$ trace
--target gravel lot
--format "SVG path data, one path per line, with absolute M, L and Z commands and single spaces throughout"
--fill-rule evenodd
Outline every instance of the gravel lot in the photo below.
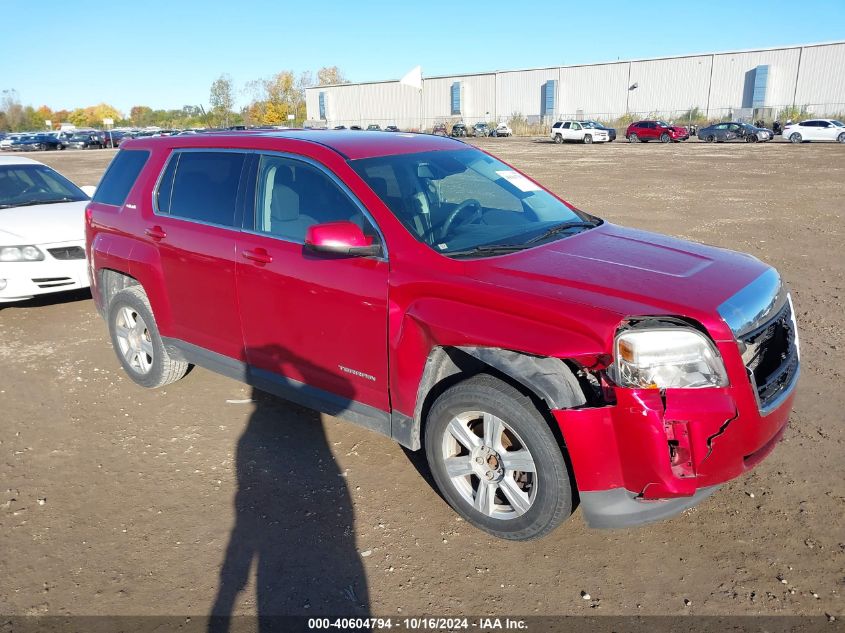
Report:
M 201 369 L 161 391 L 144 391 L 123 375 L 89 295 L 81 293 L 0 307 L 0 614 L 271 614 L 370 613 L 382 615 L 535 614 L 839 614 L 845 589 L 845 530 L 843 340 L 845 147 L 835 145 L 739 144 L 557 145 L 532 139 L 487 139 L 478 143 L 536 178 L 579 207 L 619 223 L 749 252 L 778 267 L 793 288 L 801 332 L 803 372 L 791 425 L 778 449 L 750 475 L 731 483 L 698 508 L 672 520 L 644 528 L 615 531 L 588 531 L 578 513 L 544 541 L 519 544 L 494 540 L 459 520 L 419 473 L 423 463 L 388 440 L 327 416 L 320 416 Z M 35 154 L 81 185 L 97 183 L 113 150 Z

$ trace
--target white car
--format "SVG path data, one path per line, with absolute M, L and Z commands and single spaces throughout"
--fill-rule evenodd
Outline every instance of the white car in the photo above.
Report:
M 782 132 L 783 138 L 795 143 L 799 143 L 807 141 L 835 141 L 841 143 L 845 143 L 845 123 L 838 120 L 828 119 L 811 119 L 795 123 L 786 124 Z
M 11 149 L 12 142 L 26 135 L 21 133 L 17 133 L 8 135 L 0 141 L 0 150 L 6 151 Z
M 95 187 L 78 187 L 49 167 L 37 161 L 18 156 L 0 156 L 0 303 L 18 301 L 49 293 L 85 288 L 89 286 L 85 255 L 84 222 L 84 210 Z
M 507 137 L 512 136 L 513 130 L 505 123 L 499 123 L 491 132 L 490 136 L 498 137 L 502 136 Z
M 558 121 L 552 126 L 550 134 L 551 139 L 556 143 L 562 143 L 565 141 L 574 141 L 589 144 L 595 142 L 609 142 L 609 134 L 607 130 L 589 127 L 580 121 Z

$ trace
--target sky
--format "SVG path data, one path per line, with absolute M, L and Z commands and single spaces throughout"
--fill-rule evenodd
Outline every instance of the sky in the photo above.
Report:
M 604 0 L 589 7 L 583 3 L 445 2 L 440 0 L 352 2 L 325 0 L 318 3 L 259 0 L 133 0 L 75 0 L 71 3 L 0 0 L 3 34 L 0 40 L 0 90 L 15 89 L 23 105 L 70 109 L 106 102 L 127 113 L 134 104 L 167 109 L 201 104 L 207 107 L 211 82 L 225 72 L 236 82 L 238 106 L 248 103 L 245 83 L 285 70 L 302 71 L 337 65 L 351 81 L 398 79 L 415 65 L 422 65 L 423 76 L 574 64 L 845 40 L 845 0 L 768 0 L 683 2 Z

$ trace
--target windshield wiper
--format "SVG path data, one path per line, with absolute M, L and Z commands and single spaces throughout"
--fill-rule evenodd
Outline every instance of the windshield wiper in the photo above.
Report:
M 593 222 L 581 221 L 570 221 L 551 227 L 543 233 L 536 236 L 526 241 L 525 244 L 532 244 L 543 240 L 565 231 L 577 228 L 594 228 L 599 225 Z
M 62 197 L 64 198 L 41 200 L 33 200 L 17 203 L 1 204 L 0 208 L 5 208 L 20 207 L 33 206 L 43 204 L 47 204 L 58 203 L 72 201 L 74 200 L 68 197 Z
M 526 249 L 526 245 L 504 244 L 494 244 L 492 245 L 483 245 L 463 250 L 448 252 L 444 254 L 450 257 L 459 257 L 479 254 L 490 255 L 504 254 Z

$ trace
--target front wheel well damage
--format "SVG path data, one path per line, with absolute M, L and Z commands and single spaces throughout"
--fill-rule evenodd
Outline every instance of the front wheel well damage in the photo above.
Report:
M 427 416 L 431 407 L 440 395 L 455 384 L 481 373 L 491 374 L 510 384 L 530 398 L 547 417 L 552 409 L 580 407 L 593 398 L 590 385 L 581 377 L 577 375 L 578 369 L 562 359 L 537 356 L 500 348 L 454 346 L 434 348 L 428 357 L 419 387 L 414 416 L 419 435 L 417 442 L 421 441 Z M 558 425 L 552 424 L 554 430 Z

